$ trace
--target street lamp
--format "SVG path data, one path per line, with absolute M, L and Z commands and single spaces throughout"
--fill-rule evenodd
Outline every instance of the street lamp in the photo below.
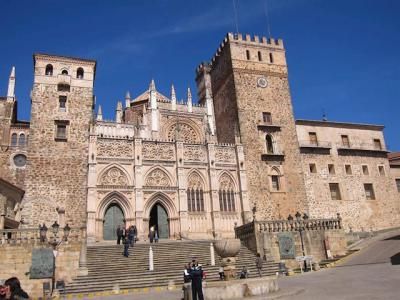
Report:
M 295 216 L 298 223 L 298 229 L 300 236 L 301 241 L 302 253 L 303 257 L 305 257 L 305 253 L 304 244 L 303 236 L 304 226 L 302 222 L 301 214 L 300 212 L 296 212 Z M 305 258 L 304 261 L 304 268 L 306 271 L 307 266 Z M 304 213 L 305 218 L 303 219 L 308 219 L 308 216 L 305 214 Z
M 46 226 L 44 222 L 42 227 L 41 225 L 40 227 L 40 223 L 39 226 L 40 242 L 45 242 L 48 228 Z
M 71 229 L 69 225 L 67 223 L 63 230 L 64 232 L 64 241 L 67 241 L 68 239 L 69 234 L 70 234 Z
M 256 213 L 257 209 L 255 204 L 252 209 L 253 217 L 253 223 L 255 221 L 256 217 Z
M 54 235 L 54 239 L 56 239 L 57 235 L 57 234 L 59 230 L 60 225 L 56 222 L 58 221 L 55 221 L 51 227 L 52 227 L 53 235 Z

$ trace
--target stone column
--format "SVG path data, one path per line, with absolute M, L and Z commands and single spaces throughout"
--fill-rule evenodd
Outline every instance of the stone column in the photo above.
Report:
M 208 170 L 210 197 L 211 218 L 212 222 L 212 233 L 214 238 L 218 236 L 221 230 L 220 225 L 220 216 L 219 197 L 218 192 L 219 184 L 217 180 L 217 172 L 215 166 L 215 144 L 210 143 L 207 145 L 208 161 Z
M 134 142 L 134 156 L 135 162 L 134 166 L 135 186 L 135 221 L 137 229 L 138 235 L 139 240 L 144 241 L 147 237 L 147 231 L 144 222 L 143 217 L 144 219 L 143 212 L 144 207 L 143 190 L 142 158 L 143 155 L 142 150 L 142 139 L 136 138 Z
M 178 198 L 179 208 L 178 208 L 180 220 L 180 230 L 177 230 L 181 235 L 188 236 L 189 232 L 188 216 L 188 212 L 186 192 L 187 185 L 186 178 L 183 166 L 183 162 L 184 158 L 183 153 L 184 152 L 183 147 L 183 142 L 178 141 L 176 144 L 176 162 L 178 193 Z
M 239 192 L 240 204 L 242 215 L 242 224 L 248 223 L 252 221 L 252 214 L 248 197 L 247 188 L 247 179 L 245 165 L 245 159 L 242 145 L 236 145 L 236 152 L 237 164 L 239 184 Z
M 6 202 L 7 198 L 4 195 L 0 194 L 0 230 L 4 229 L 5 225 L 6 207 Z
M 81 245 L 79 261 L 79 275 L 84 276 L 88 275 L 87 260 L 87 246 L 86 225 L 82 227 L 81 228 Z
M 88 181 L 87 204 L 87 218 L 86 222 L 87 226 L 87 238 L 89 243 L 94 243 L 98 240 L 102 239 L 102 235 L 97 231 L 96 233 L 96 222 L 97 196 L 96 181 L 97 173 L 96 168 L 97 150 L 96 148 L 97 138 L 94 134 L 90 136 L 89 150 L 88 175 Z

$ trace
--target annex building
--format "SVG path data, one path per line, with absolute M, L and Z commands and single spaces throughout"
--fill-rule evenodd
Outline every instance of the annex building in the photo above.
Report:
M 17 100 L 15 96 L 15 68 L 11 73 L 6 96 L 0 98 L 0 228 L 36 227 L 44 222 L 49 226 L 56 220 L 62 225 L 87 226 L 88 242 L 114 239 L 117 225 L 137 224 L 139 239 L 146 239 L 150 226 L 157 226 L 161 238 L 186 238 L 197 239 L 234 236 L 234 227 L 253 220 L 253 207 L 257 219 L 284 219 L 298 211 L 307 213 L 311 218 L 331 218 L 340 213 L 346 230 L 367 231 L 399 226 L 400 198 L 400 173 L 390 165 L 381 125 L 359 124 L 309 120 L 295 120 L 291 101 L 285 52 L 282 40 L 261 38 L 254 36 L 228 33 L 210 62 L 199 65 L 196 70 L 197 102 L 189 89 L 184 103 L 178 101 L 173 86 L 168 96 L 158 92 L 154 81 L 140 94 L 133 97 L 127 92 L 124 103 L 116 104 L 115 121 L 103 120 L 101 106 L 96 113 L 94 92 L 96 61 L 48 54 L 34 54 L 33 83 L 31 94 L 31 120 L 27 122 L 17 120 Z

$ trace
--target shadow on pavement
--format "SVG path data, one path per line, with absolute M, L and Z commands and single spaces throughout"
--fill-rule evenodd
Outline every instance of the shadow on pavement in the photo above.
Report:
M 394 265 L 400 265 L 400 252 L 390 257 L 391 264 Z

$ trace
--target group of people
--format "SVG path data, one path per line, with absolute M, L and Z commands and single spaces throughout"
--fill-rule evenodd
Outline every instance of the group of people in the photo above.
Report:
M 124 250 L 123 254 L 125 257 L 129 257 L 129 247 L 133 247 L 136 240 L 137 234 L 137 229 L 135 225 L 133 225 L 126 229 L 122 226 L 118 226 L 117 231 L 117 244 L 120 244 L 122 240 L 124 246 Z
M 203 292 L 202 289 L 202 285 L 203 279 L 207 278 L 206 277 L 206 273 L 203 271 L 201 263 L 200 265 L 195 259 L 191 262 L 186 265 L 185 264 L 183 276 L 184 274 L 184 283 L 188 283 L 191 282 L 192 292 L 192 300 L 204 300 Z
M 4 281 L 5 280 L 0 280 L 0 300 L 10 299 L 11 300 L 19 300 L 30 299 L 29 295 L 21 288 L 21 285 L 19 279 L 15 277 L 12 277 L 8 279 Z

